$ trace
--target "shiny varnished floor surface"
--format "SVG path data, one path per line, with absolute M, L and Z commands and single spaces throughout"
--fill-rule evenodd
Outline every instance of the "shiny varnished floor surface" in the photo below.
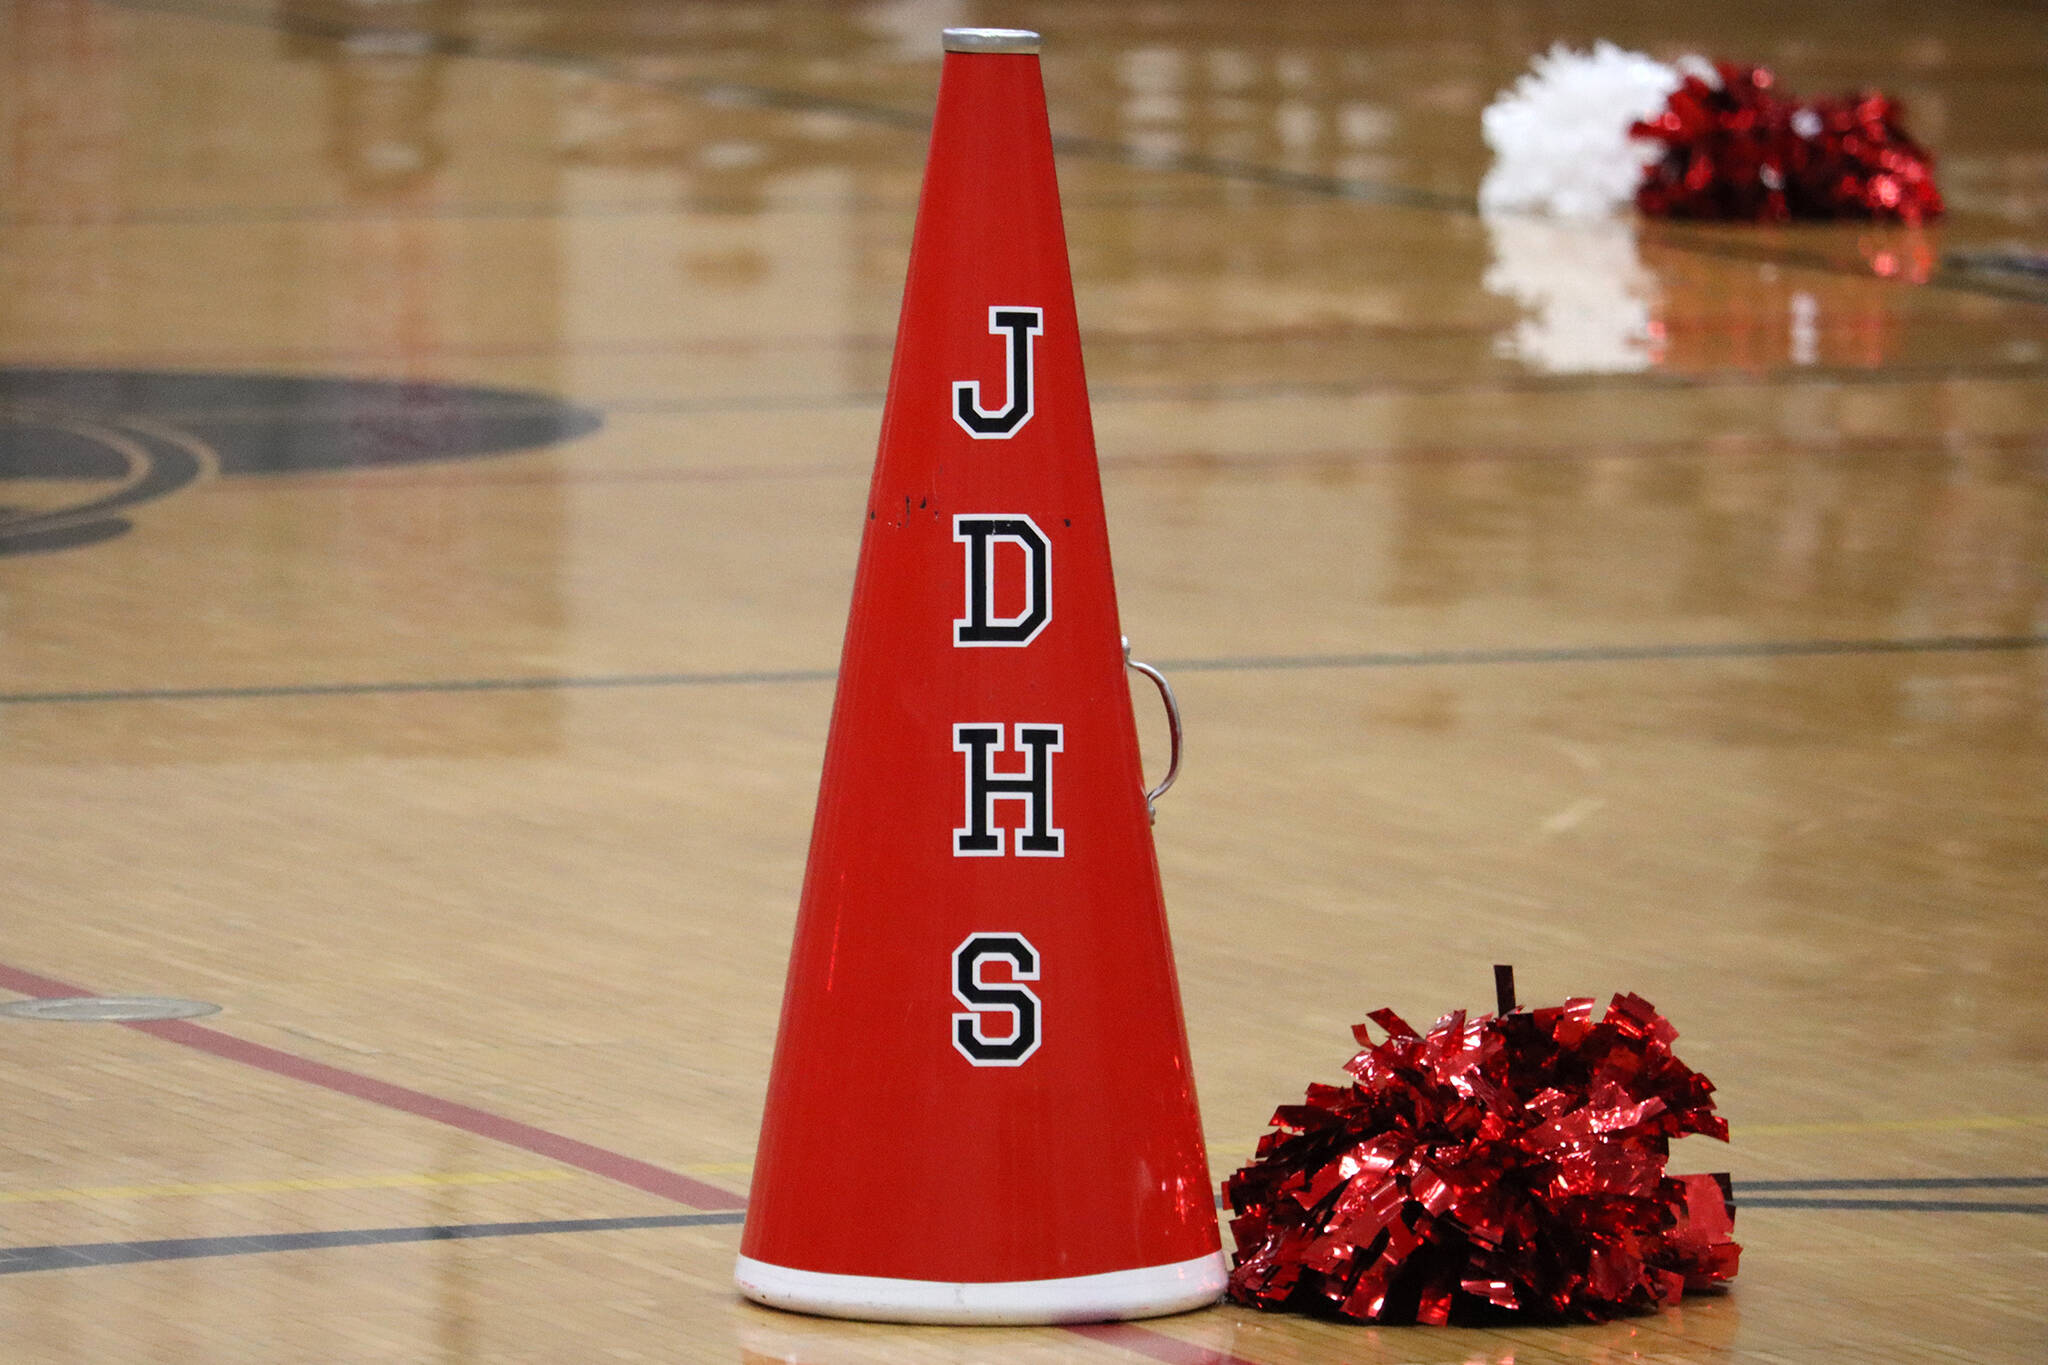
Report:
M 0 20 L 0 976 L 8 996 L 84 990 L 197 997 L 225 1007 L 193 1028 L 0 1021 L 0 1354 L 10 1361 L 1372 1362 L 2041 1360 L 2048 1345 L 2048 289 L 1971 253 L 2048 243 L 2048 27 L 2038 6 L 1442 4 L 525 3 L 4 0 Z M 1273 1106 L 1337 1072 L 1353 1022 L 1382 1004 L 1418 1019 L 1490 1001 L 1489 963 L 1513 961 L 1528 999 L 1638 990 L 1677 1022 L 1681 1055 L 1719 1082 L 1733 1146 L 1676 1152 L 1675 1168 L 1733 1170 L 1747 1255 L 1733 1292 L 1605 1328 L 1371 1331 L 1223 1308 L 1131 1329 L 971 1331 L 826 1324 L 742 1305 L 729 1287 L 937 70 L 936 30 L 957 22 L 1041 28 L 1126 628 L 1182 689 L 1191 757 L 1157 830 L 1214 1166 L 1242 1161 Z M 1479 108 L 1552 39 L 1767 60 L 1793 89 L 1892 88 L 1940 162 L 1954 212 L 1937 230 L 1567 226 L 1476 217 Z

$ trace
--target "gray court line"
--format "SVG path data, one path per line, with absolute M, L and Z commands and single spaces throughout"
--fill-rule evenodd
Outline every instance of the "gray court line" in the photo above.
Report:
M 1158 668 L 1183 672 L 1205 672 L 1422 667 L 1436 666 L 1833 656 L 1840 655 L 2017 651 L 2048 647 L 2048 633 L 2008 636 L 1933 637 L 1894 639 L 1773 641 L 1617 646 L 1460 650 L 1168 660 L 1159 661 Z
M 678 687 L 805 683 L 834 680 L 837 670 L 768 670 L 754 671 L 464 679 L 343 683 L 323 683 L 0 694 L 0 705 L 148 701 L 231 700 L 271 698 Z
M 396 208 L 356 204 L 278 205 L 246 209 L 167 210 L 125 214 L 94 220 L 96 226 L 157 227 L 292 224 L 296 223 L 503 220 L 530 221 L 619 219 L 685 212 L 709 215 L 727 214 L 749 218 L 866 211 L 915 212 L 916 197 L 895 198 L 867 194 L 776 198 L 763 204 L 739 197 L 681 193 L 658 199 L 603 201 L 501 201 L 452 202 Z M 1154 191 L 1125 194 L 1079 194 L 1061 199 L 1066 213 L 1200 207 L 1207 203 L 1184 193 Z M 0 225 L 27 228 L 60 228 L 77 226 L 73 218 L 15 213 L 0 215 Z M 121 6 L 126 0 L 105 0 Z
M 1738 1210 L 1766 1208 L 1816 1210 L 1936 1213 L 2048 1214 L 2048 1203 L 2025 1203 L 1892 1199 L 1811 1198 L 1795 1197 L 1754 1197 L 1742 1194 L 1738 1188 L 1735 1204 Z
M 1505 374 L 1476 381 L 1399 381 L 1351 380 L 1089 386 L 1089 402 L 1096 407 L 1150 403 L 1236 403 L 1291 399 L 1452 398 L 1499 394 L 1556 394 L 1590 392 L 1708 392 L 1761 389 L 1779 393 L 1803 389 L 1875 388 L 1938 383 L 2048 383 L 2048 364 L 2010 362 L 1979 365 L 1860 368 L 1809 367 L 1765 372 L 1722 371 L 1693 374 L 1656 371 L 1567 375 Z M 573 400 L 612 416 L 665 417 L 848 410 L 876 412 L 885 404 L 886 391 L 876 389 L 817 393 L 747 393 L 705 397 L 585 396 Z M 276 421 L 280 414 L 302 419 L 356 420 L 381 408 L 333 407 L 325 409 L 275 408 L 165 413 L 165 418 L 216 423 Z M 508 398 L 490 405 L 490 412 L 516 415 L 532 405 Z M 1113 338 L 1099 344 L 1142 343 L 1143 338 Z
M 1239 402 L 1294 398 L 1453 397 L 1499 393 L 1649 392 L 1870 387 L 1956 382 L 2048 382 L 2048 364 L 2013 362 L 1970 366 L 1904 366 L 1877 368 L 1808 367 L 1763 372 L 1721 371 L 1692 374 L 1658 371 L 1564 375 L 1506 374 L 1477 381 L 1364 381 L 1352 380 L 1150 385 L 1090 385 L 1088 392 L 1092 405 L 1158 402 Z M 582 400 L 610 414 L 662 416 L 880 407 L 886 396 L 880 389 L 817 394 L 739 394 L 715 398 L 595 397 Z
M 1571 462 L 1580 459 L 1631 460 L 1740 459 L 1766 453 L 1792 452 L 1823 456 L 1833 464 L 1908 458 L 1948 461 L 1954 454 L 1938 438 L 1745 438 L 1737 445 L 1722 444 L 1704 452 L 1695 441 L 1603 442 L 1589 445 L 1542 442 L 1519 446 L 1369 446 L 1258 453 L 1184 452 L 1101 456 L 1102 471 L 1198 475 L 1355 466 L 1427 463 Z M 415 466 L 407 470 L 348 468 L 296 472 L 297 482 L 310 486 L 346 485 L 367 492 L 438 488 L 493 489 L 526 486 L 776 482 L 798 480 L 867 480 L 872 465 L 840 462 L 797 465 L 729 465 L 583 466 L 514 470 Z M 2048 449 L 2048 437 L 2030 434 L 1969 438 L 1967 448 L 2002 453 Z M 208 493 L 247 493 L 264 487 L 253 481 L 214 481 L 200 486 Z
M 0 1248 L 0 1275 L 150 1262 L 411 1243 L 629 1230 L 738 1225 L 745 1219 L 738 1210 L 704 1213 L 455 1225 L 441 1225 Z M 1801 1182 L 1757 1182 L 1736 1186 L 1736 1207 L 1934 1213 L 2048 1214 L 2048 1204 L 1950 1200 L 1755 1197 L 1749 1189 L 1797 1184 Z M 1962 1187 L 2036 1186 L 2048 1182 L 2038 1178 L 1986 1178 L 1945 1181 L 1806 1181 L 1814 1188 L 1886 1188 L 1931 1185 Z
M 365 27 L 421 39 L 431 51 L 446 56 L 505 61 L 582 72 L 620 83 L 692 96 L 716 104 L 791 112 L 834 113 L 873 125 L 915 132 L 928 131 L 931 120 L 924 113 L 852 99 L 717 79 L 648 76 L 597 56 L 523 45 L 503 44 L 414 27 L 352 24 L 298 15 L 280 16 L 225 9 L 189 0 L 101 0 L 118 7 L 172 14 L 208 21 L 293 32 L 340 42 Z M 1176 172 L 1334 199 L 1467 217 L 1479 215 L 1476 197 L 1386 182 L 1289 170 L 1261 163 L 1195 153 L 1153 153 L 1114 140 L 1074 134 L 1054 134 L 1055 152 L 1155 171 Z M 2040 293 L 1944 268 L 1937 270 L 1920 286 L 2037 305 L 2048 302 Z M 1735 249 L 1772 264 L 1864 280 L 1887 281 L 1867 268 L 1806 251 L 1759 251 L 1746 245 Z M 1670 233 L 1660 240 L 1669 249 L 1709 256 L 1733 255 L 1719 240 Z
M 1840 1191 L 1923 1190 L 2048 1188 L 2048 1176 L 2016 1176 L 2012 1177 L 1959 1177 L 1742 1181 L 1740 1191 Z
M 1816 252 L 1756 243 L 1725 236 L 1709 236 L 1700 224 L 1662 222 L 1657 233 L 1644 235 L 1642 244 L 1723 260 L 1800 269 L 1874 280 L 1887 279 L 1870 270 L 1855 268 Z M 1925 286 L 2021 303 L 2048 304 L 2048 293 L 2026 279 L 1987 273 L 1979 267 L 1950 261 L 1939 266 L 1922 282 Z
M 552 1234 L 740 1224 L 745 1216 L 739 1210 L 690 1214 L 328 1231 L 0 1248 L 0 1275 L 47 1270 L 362 1246 Z
M 168 210 L 111 216 L 94 224 L 115 227 L 165 227 L 350 222 L 609 219 L 685 212 L 700 213 L 742 212 L 752 217 L 758 208 L 738 200 L 679 195 L 663 199 L 574 202 L 517 201 L 432 204 L 396 210 L 387 207 L 338 204 L 281 205 L 246 209 Z M 25 228 L 58 228 L 76 226 L 76 221 L 59 216 L 40 217 L 28 212 L 0 215 L 0 224 Z M 850 206 L 845 200 L 789 201 L 789 206 L 815 211 L 839 211 Z M 124 0 L 106 0 L 120 6 Z
M 1456 666 L 2025 651 L 2048 646 L 2048 633 L 2030 635 L 1937 637 L 1898 639 L 1772 641 L 1629 646 L 1602 646 L 1164 659 L 1155 665 L 1171 672 L 1236 672 L 1375 669 Z M 162 701 L 247 700 L 272 698 L 723 686 L 830 682 L 837 678 L 836 669 L 777 670 L 262 685 L 0 693 L 0 706 Z

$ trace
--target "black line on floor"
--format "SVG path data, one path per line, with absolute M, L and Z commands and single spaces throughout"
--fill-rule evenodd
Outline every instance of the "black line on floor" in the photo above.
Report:
M 525 1222 L 405 1227 L 42 1246 L 0 1249 L 0 1274 L 253 1254 L 423 1242 L 663 1228 L 732 1225 L 744 1220 L 742 1211 Z
M 1089 396 L 1092 405 L 1158 402 L 1250 402 L 1280 399 L 1342 399 L 1384 397 L 1466 397 L 1491 394 L 1708 391 L 1762 389 L 1780 392 L 1794 389 L 1883 387 L 1927 383 L 2048 381 L 2048 366 L 2030 361 L 1963 366 L 1892 366 L 1881 368 L 1809 367 L 1752 372 L 1731 370 L 1694 373 L 1661 371 L 1567 374 L 1504 374 L 1479 380 L 1373 381 L 1350 380 L 1140 385 L 1090 385 Z M 715 397 L 592 397 L 581 400 L 614 415 L 665 416 L 882 407 L 886 394 L 878 389 L 813 394 L 738 394 Z
M 921 133 L 930 129 L 926 113 L 853 99 L 712 78 L 652 77 L 595 54 L 494 42 L 412 26 L 351 23 L 298 14 L 266 14 L 222 8 L 188 0 L 102 0 L 119 7 L 342 41 L 367 29 L 419 39 L 428 51 L 447 56 L 515 62 L 591 74 L 620 83 L 686 95 L 727 106 L 748 106 L 787 112 L 836 114 L 873 125 Z M 1291 170 L 1262 163 L 1196 153 L 1153 153 L 1115 140 L 1076 134 L 1054 134 L 1055 152 L 1158 172 L 1174 172 L 1342 200 L 1470 217 L 1479 216 L 1476 197 L 1398 184 Z M 1861 280 L 1887 281 L 1867 267 L 1808 252 L 1776 252 L 1689 234 L 1665 236 L 1660 243 L 1670 249 L 1713 257 L 1732 256 Z M 2022 303 L 2048 303 L 2040 294 L 1942 267 L 1919 286 Z
M 1849 1191 L 2048 1188 L 2048 1176 L 2016 1176 L 2012 1177 L 1958 1177 L 1741 1181 L 1740 1191 Z
M 341 203 L 277 204 L 257 207 L 130 212 L 94 220 L 94 226 L 136 227 L 244 226 L 313 223 L 605 220 L 683 213 L 748 217 L 857 212 L 914 213 L 916 198 L 857 193 L 836 196 L 772 197 L 764 202 L 738 196 L 681 192 L 665 197 L 640 200 L 445 202 L 405 206 Z M 1083 193 L 1061 198 L 1064 213 L 1207 207 L 1207 196 L 1160 191 L 1136 191 L 1127 194 Z M 0 225 L 22 228 L 64 228 L 78 226 L 74 217 L 20 212 L 0 214 Z M 117 5 L 129 0 L 106 0 Z
M 1780 641 L 1546 648 L 1485 649 L 1280 656 L 1242 656 L 1157 660 L 1155 665 L 1169 672 L 1236 672 L 1375 669 L 1462 666 L 2022 651 L 2048 647 L 2048 633 L 2031 635 L 1897 639 Z M 263 685 L 0 693 L 0 705 L 267 699 L 271 698 L 725 686 L 828 682 L 836 679 L 836 669 L 742 671 Z
M 1958 452 L 1937 435 L 1918 438 L 1803 438 L 1748 436 L 1703 448 L 1697 441 L 1602 442 L 1590 445 L 1542 442 L 1517 446 L 1489 442 L 1470 446 L 1402 446 L 1306 449 L 1265 453 L 1170 451 L 1099 458 L 1102 471 L 1203 476 L 1248 472 L 1271 474 L 1306 468 L 1321 473 L 1334 467 L 1426 463 L 1572 462 L 1576 460 L 1740 460 L 1767 454 L 1809 454 L 1839 464 L 1887 460 L 1954 461 Z M 688 465 L 621 466 L 561 465 L 513 470 L 345 469 L 300 472 L 291 485 L 303 489 L 348 488 L 352 495 L 423 488 L 492 490 L 515 487 L 778 482 L 808 480 L 868 480 L 872 466 L 845 464 L 692 466 Z M 1960 448 L 2001 454 L 2047 448 L 2041 435 L 1968 437 Z M 192 491 L 230 495 L 273 492 L 278 485 L 243 481 L 199 483 Z
M 1820 252 L 1756 242 L 1725 235 L 1707 236 L 1712 229 L 1697 224 L 1662 222 L 1654 233 L 1643 233 L 1638 242 L 1646 248 L 1663 248 L 1721 260 L 1806 270 L 1872 280 L 1887 279 L 1868 269 L 1850 265 Z M 2016 302 L 2038 304 L 2048 303 L 2048 293 L 2026 280 L 1987 272 L 1967 264 L 1946 260 L 1920 283 L 1929 287 Z
M 1491 395 L 1602 392 L 1694 392 L 1761 389 L 1777 392 L 1810 388 L 1863 388 L 1952 382 L 2048 382 L 2048 364 L 2016 362 L 1961 366 L 1898 366 L 1879 368 L 1812 367 L 1755 372 L 1733 371 L 1686 373 L 1663 371 L 1567 374 L 1504 374 L 1476 381 L 1297 380 L 1256 383 L 1107 384 L 1089 386 L 1090 404 L 1258 402 L 1280 399 L 1451 398 Z M 611 415 L 655 417 L 882 409 L 887 392 L 876 389 L 817 393 L 763 393 L 673 397 L 623 395 L 578 397 L 579 401 Z M 237 415 L 208 415 L 210 420 L 272 420 L 273 413 L 250 410 Z
M 1421 667 L 1476 665 L 1833 656 L 1837 655 L 2015 651 L 2048 647 L 2048 633 L 2030 635 L 1888 639 L 1727 642 L 1622 646 L 1459 650 L 1164 660 L 1156 666 L 1172 671 L 1203 672 Z
M 1876 1211 L 1933 1213 L 2048 1214 L 2048 1203 L 2025 1203 L 1900 1199 L 1876 1199 L 1783 1197 L 1775 1196 L 1751 1197 L 1738 1190 L 1735 1202 L 1738 1211 L 1762 1208 L 1851 1211 Z
M 763 670 L 755 671 L 605 675 L 557 677 L 518 677 L 349 683 L 321 683 L 30 693 L 0 693 L 0 704 L 234 700 L 276 698 L 601 689 L 724 686 L 832 681 L 836 670 Z
M 738 1225 L 745 1219 L 741 1210 L 684 1214 L 452 1225 L 439 1225 L 0 1248 L 0 1275 L 164 1261 L 397 1244 L 632 1230 Z M 1755 1196 L 1750 1190 L 1787 1187 L 1880 1189 L 1932 1187 L 1949 1188 L 2039 1187 L 2048 1181 L 2039 1177 L 1989 1177 L 1940 1180 L 1844 1180 L 1746 1182 L 1736 1185 L 1737 1209 L 1754 1208 L 1935 1213 L 2048 1214 L 2048 1203 L 1949 1200 Z

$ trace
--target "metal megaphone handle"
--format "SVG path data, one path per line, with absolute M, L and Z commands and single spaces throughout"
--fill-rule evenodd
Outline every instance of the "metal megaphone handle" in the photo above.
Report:
M 1177 699 L 1169 682 L 1162 672 L 1154 666 L 1132 658 L 1130 640 L 1122 636 L 1123 657 L 1127 667 L 1147 677 L 1157 687 L 1167 715 L 1170 739 L 1170 755 L 1168 769 L 1161 781 L 1145 793 L 1148 816 L 1156 823 L 1156 802 L 1174 785 L 1181 767 L 1183 746 L 1183 726 Z

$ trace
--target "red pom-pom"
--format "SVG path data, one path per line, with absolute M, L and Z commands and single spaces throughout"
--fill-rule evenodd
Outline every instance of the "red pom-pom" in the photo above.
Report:
M 1897 101 L 1875 92 L 1805 102 L 1776 91 L 1769 69 L 1720 63 L 1718 88 L 1690 74 L 1657 118 L 1633 124 L 1632 135 L 1664 143 L 1663 157 L 1646 168 L 1635 199 L 1639 208 L 1652 216 L 1766 222 L 1796 219 L 1871 219 L 1917 223 L 1939 217 L 1944 205 L 1932 178 L 1932 155 L 1905 134 Z
M 1669 1139 L 1694 1132 L 1726 1140 L 1726 1122 L 1713 1113 L 1712 1084 L 1671 1054 L 1675 1030 L 1646 1001 L 1619 994 L 1598 1021 L 1591 998 L 1470 1020 L 1458 1010 L 1421 1036 L 1389 1010 L 1368 1016 L 1391 1036 L 1375 1047 L 1364 1024 L 1353 1030 L 1364 1049 L 1347 1064 L 1351 1086 L 1310 1085 L 1304 1103 L 1280 1107 L 1252 1162 L 1225 1183 L 1237 1249 L 1229 1292 L 1242 1304 L 1328 1313 L 1361 1321 L 1445 1323 L 1456 1309 L 1489 1306 L 1537 1317 L 1597 1320 L 1665 1304 L 1735 1275 L 1739 1253 L 1725 1176 L 1665 1176 Z

